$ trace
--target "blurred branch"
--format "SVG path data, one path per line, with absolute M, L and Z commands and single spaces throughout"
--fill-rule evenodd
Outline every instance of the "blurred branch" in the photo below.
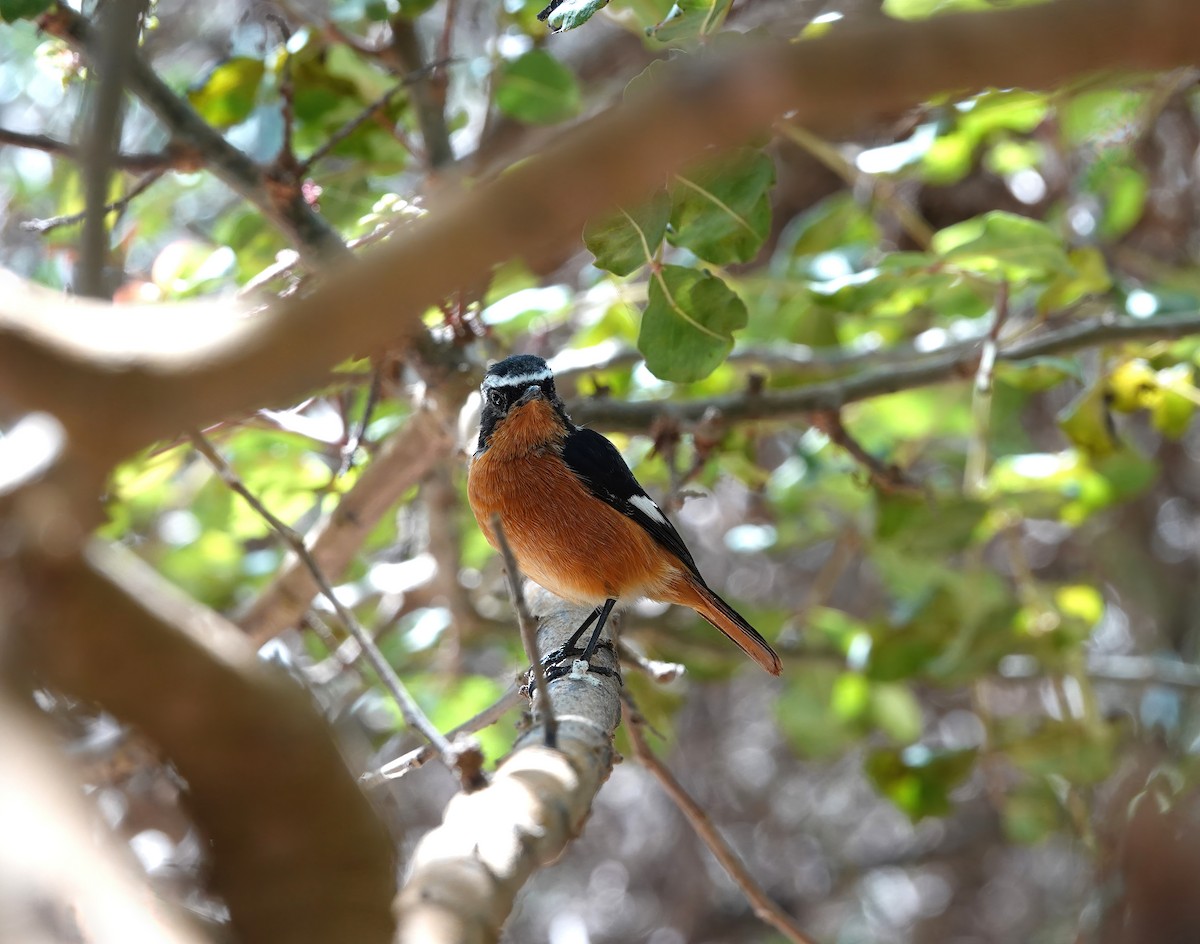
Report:
M 103 215 L 115 212 L 123 212 L 129 204 L 162 177 L 164 171 L 156 170 L 148 173 L 139 180 L 119 199 L 103 206 Z M 43 219 L 28 220 L 20 224 L 22 229 L 39 233 L 45 233 L 62 226 L 73 225 L 85 221 L 88 211 Z
M 929 251 L 935 231 L 921 216 L 918 210 L 904 201 L 892 180 L 886 175 L 873 175 L 861 171 L 833 145 L 802 127 L 790 122 L 780 122 L 776 127 L 783 134 L 838 176 L 852 189 L 865 180 L 879 200 L 913 242 L 924 251 Z
M 293 681 L 258 660 L 240 632 L 216 614 L 178 592 L 129 552 L 93 541 L 83 557 L 26 559 L 22 577 L 26 601 L 13 619 L 36 672 L 49 685 L 98 704 L 157 743 L 188 784 L 190 806 L 200 830 L 212 845 L 212 884 L 228 906 L 237 940 L 247 942 L 291 941 L 297 944 L 324 944 L 336 940 L 388 943 L 393 923 L 389 907 L 394 887 L 393 854 L 386 832 L 347 771 L 333 739 L 308 697 Z
M 392 33 L 391 47 L 401 67 L 414 77 L 412 98 L 424 145 L 427 165 L 432 170 L 437 170 L 450 163 L 453 157 L 445 115 L 445 87 L 443 79 L 440 89 L 435 85 L 434 70 L 440 64 L 427 65 L 415 21 L 402 13 L 394 16 L 389 21 Z M 448 9 L 447 18 L 452 15 Z
M 230 144 L 220 133 L 201 118 L 188 102 L 172 91 L 137 51 L 128 58 L 127 86 L 161 121 L 174 139 L 186 143 L 204 162 L 205 166 L 233 190 L 260 210 L 267 219 L 287 236 L 310 262 L 341 258 L 347 253 L 340 236 L 306 203 L 296 188 L 268 187 L 262 168 L 249 157 Z M 103 43 L 88 19 L 61 3 L 38 19 L 38 26 L 47 33 L 63 40 L 80 52 L 94 65 L 103 58 Z
M 447 738 L 453 741 L 465 735 L 473 734 L 496 723 L 505 714 L 523 701 L 519 686 L 514 682 L 494 703 L 446 733 Z M 437 755 L 431 746 L 427 744 L 382 765 L 377 771 L 368 772 L 360 777 L 360 783 L 368 787 L 376 786 L 388 780 L 397 779 L 422 766 Z
M 920 485 L 912 480 L 896 464 L 886 464 L 872 455 L 849 433 L 844 424 L 840 410 L 818 410 L 813 413 L 811 420 L 813 426 L 826 434 L 833 443 L 847 452 L 866 471 L 872 485 L 881 492 L 888 494 L 900 492 L 921 492 Z
M 111 0 L 99 9 L 100 23 L 91 57 L 92 66 L 81 151 L 87 155 L 80 168 L 84 191 L 85 211 L 74 281 L 77 294 L 98 298 L 108 298 L 112 295 L 106 275 L 110 254 L 107 205 L 110 178 L 119 149 L 124 116 L 124 93 L 131 60 L 137 49 L 141 18 L 146 0 Z
M 737 855 L 720 834 L 708 815 L 689 794 L 649 747 L 644 735 L 645 720 L 627 694 L 626 729 L 636 758 L 656 779 L 734 883 L 742 890 L 757 916 L 793 944 L 816 944 L 811 938 L 796 926 L 792 917 L 773 901 L 749 873 Z
M 391 665 L 382 654 L 369 634 L 346 605 L 340 600 L 329 581 L 299 535 L 289 526 L 271 512 L 245 485 L 208 440 L 200 432 L 193 432 L 191 438 L 196 448 L 210 464 L 229 488 L 241 496 L 284 542 L 304 565 L 321 593 L 329 602 L 347 630 L 356 641 L 386 690 L 391 694 L 408 726 L 422 735 L 451 766 L 457 766 L 452 745 L 428 719 Z
M 145 886 L 143 877 L 133 875 L 128 852 L 98 834 L 95 812 L 85 800 L 77 776 L 50 747 L 56 737 L 5 695 L 0 700 L 0 812 L 0 831 L 7 839 L 0 844 L 0 940 L 47 944 L 125 944 L 132 941 L 153 941 L 159 944 L 198 944 L 205 939 Z
M 194 150 L 178 142 L 173 142 L 160 152 L 120 153 L 114 155 L 113 166 L 134 173 L 146 173 L 173 169 L 190 172 L 200 169 L 204 163 Z M 85 157 L 80 148 L 72 144 L 44 135 L 23 133 L 0 128 L 0 143 L 40 151 L 74 161 L 82 161 Z
M 121 370 L 101 369 L 0 326 L 0 393 L 22 407 L 53 410 L 70 430 L 118 454 L 182 429 L 297 395 L 318 382 L 330 365 L 357 352 L 393 345 L 404 332 L 416 332 L 425 309 L 508 258 L 520 256 L 537 272 L 577 244 L 581 224 L 596 213 L 641 196 L 707 148 L 742 142 L 785 114 L 811 128 L 913 104 L 939 92 L 985 86 L 1042 88 L 1096 68 L 1162 69 L 1200 60 L 1200 6 L 1186 0 L 1059 0 L 987 13 L 948 15 L 912 23 L 878 19 L 845 26 L 802 44 L 764 42 L 717 56 L 673 63 L 653 89 L 559 135 L 552 145 L 487 182 L 444 201 L 353 266 L 334 267 L 311 293 L 288 299 L 233 336 L 211 338 L 202 357 L 168 365 L 137 344 L 125 353 Z M 130 84 L 176 133 L 218 160 L 212 167 L 261 201 L 259 168 L 227 144 L 157 78 L 139 57 L 132 65 Z M 739 418 L 839 407 L 848 400 L 945 379 L 963 364 L 934 365 L 782 395 L 719 402 Z M 328 235 L 340 254 L 342 245 L 300 199 L 299 205 L 269 208 L 312 253 Z M 644 428 L 644 418 L 667 410 L 654 404 L 588 404 L 588 417 L 614 428 Z M 50 31 L 87 47 L 85 21 L 61 6 L 41 20 Z M 1119 339 L 1122 332 L 1102 327 L 1088 338 L 1059 334 L 1075 346 Z M 1133 326 L 1125 336 L 1169 336 L 1164 318 Z M 567 168 L 588 186 L 547 188 Z
M 559 712 L 558 750 L 544 747 L 545 728 L 536 723 L 525 732 L 486 790 L 455 796 L 447 806 L 442 824 L 425 837 L 414 852 L 409 877 L 396 903 L 399 922 L 398 944 L 494 943 L 521 887 L 537 869 L 557 858 L 586 821 L 597 790 L 609 774 L 613 757 L 612 735 L 621 715 L 617 679 L 588 674 L 583 677 L 566 676 L 550 683 Z M 531 597 L 531 607 L 539 619 L 539 651 L 549 651 L 562 645 L 588 614 L 591 608 L 571 606 L 543 591 Z M 603 648 L 592 658 L 616 667 L 611 652 Z
M 696 423 L 712 410 L 727 423 L 761 419 L 791 419 L 819 411 L 836 411 L 846 404 L 890 393 L 973 377 L 981 357 L 981 344 L 973 341 L 917 360 L 913 363 L 895 363 L 831 381 L 814 384 L 774 394 L 739 393 L 678 403 L 651 401 L 582 400 L 569 405 L 574 420 L 620 433 L 645 431 L 654 420 L 665 417 L 680 423 Z M 997 351 L 996 361 L 1013 362 L 1071 352 L 1104 344 L 1179 338 L 1200 332 L 1200 313 L 1193 312 L 1138 319 L 1127 317 L 1110 317 L 1078 322 L 1049 331 Z

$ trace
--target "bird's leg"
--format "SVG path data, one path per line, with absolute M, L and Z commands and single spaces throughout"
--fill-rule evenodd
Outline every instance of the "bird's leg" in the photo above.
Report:
M 588 670 L 603 675 L 620 675 L 612 670 L 599 666 L 592 666 L 590 660 L 596 649 L 602 646 L 612 647 L 611 643 L 601 643 L 600 638 L 609 616 L 617 601 L 613 598 L 608 598 L 603 605 L 592 612 L 563 646 L 544 657 L 542 661 L 547 668 L 547 681 L 569 674 L 570 668 L 561 664 L 568 658 L 574 656 L 588 663 Z M 596 623 L 588 642 L 582 651 L 576 648 L 578 641 L 594 621 Z

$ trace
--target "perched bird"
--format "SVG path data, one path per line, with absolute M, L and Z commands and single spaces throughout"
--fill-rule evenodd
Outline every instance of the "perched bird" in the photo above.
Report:
M 497 545 L 491 519 L 496 514 L 523 574 L 562 598 L 597 607 L 557 658 L 577 655 L 575 644 L 593 622 L 597 624 L 581 657 L 589 661 L 613 605 L 643 598 L 688 606 L 723 632 L 766 671 L 778 676 L 782 663 L 765 639 L 739 614 L 707 586 L 681 536 L 637 481 L 614 445 L 600 433 L 573 424 L 556 392 L 553 373 L 544 359 L 530 355 L 514 355 L 490 367 L 481 385 L 483 401 L 478 445 L 469 469 L 468 494 L 477 521 L 490 544 Z

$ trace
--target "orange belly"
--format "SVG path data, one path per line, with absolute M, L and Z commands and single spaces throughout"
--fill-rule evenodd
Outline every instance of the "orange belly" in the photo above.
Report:
M 472 461 L 467 490 L 474 515 L 490 544 L 497 546 L 490 520 L 497 513 L 522 572 L 548 590 L 573 602 L 598 604 L 609 598 L 632 600 L 645 596 L 663 600 L 679 568 L 671 563 L 671 556 L 635 523 L 589 493 L 550 446 L 515 456 L 490 448 Z

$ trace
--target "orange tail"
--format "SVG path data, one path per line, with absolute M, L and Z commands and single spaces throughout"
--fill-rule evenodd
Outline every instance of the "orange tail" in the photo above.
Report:
M 781 674 L 782 667 L 780 658 L 763 637 L 738 613 L 714 592 L 689 575 L 674 586 L 677 597 L 670 601 L 689 606 L 722 632 L 766 671 L 777 676 Z

